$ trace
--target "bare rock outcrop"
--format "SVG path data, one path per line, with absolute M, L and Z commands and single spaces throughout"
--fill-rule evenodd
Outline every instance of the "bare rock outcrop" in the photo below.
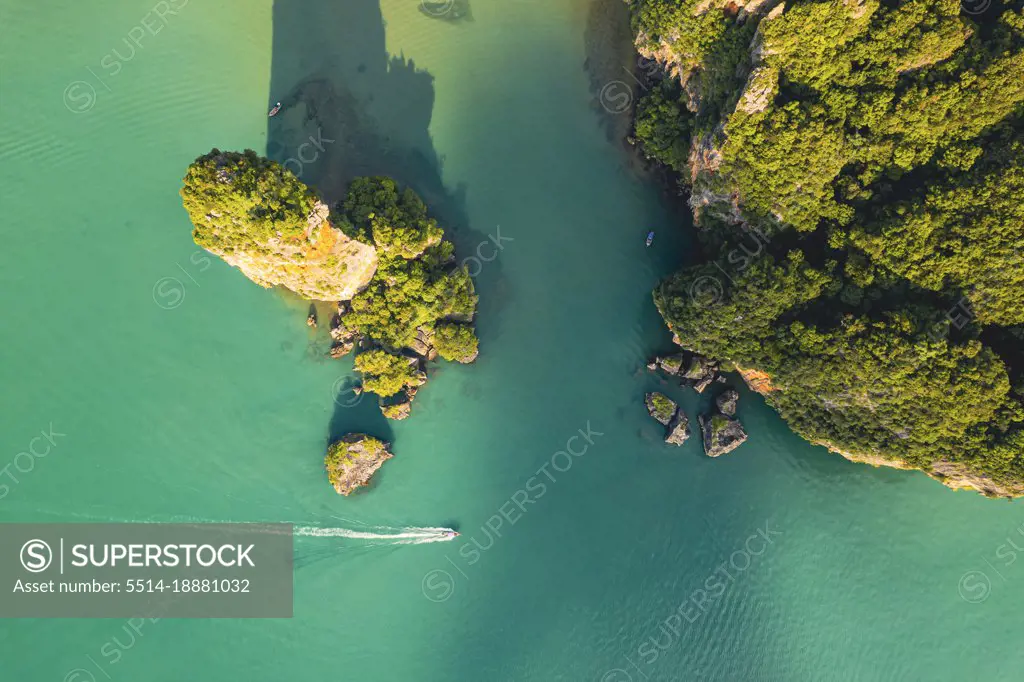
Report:
M 717 457 L 732 451 L 747 440 L 747 435 L 738 420 L 721 414 L 715 414 L 707 417 L 701 415 L 699 419 L 705 452 L 708 457 Z
M 386 418 L 393 420 L 403 420 L 407 418 L 411 415 L 412 400 L 407 394 L 403 393 L 393 400 L 381 400 L 379 405 L 382 413 Z
M 737 391 L 730 389 L 724 392 L 716 398 L 716 405 L 719 411 L 723 414 L 730 417 L 735 417 L 739 395 Z
M 209 249 L 230 265 L 239 269 L 246 277 L 264 287 L 282 286 L 307 299 L 325 301 L 349 300 L 370 282 L 377 268 L 377 255 L 374 247 L 349 238 L 328 221 L 329 208 L 319 201 L 309 219 L 310 227 L 305 241 L 297 243 L 272 237 L 257 248 L 219 252 L 213 248 Z
M 681 353 L 668 356 L 657 356 L 647 364 L 647 369 L 651 371 L 661 371 L 671 376 L 679 375 L 684 365 L 685 359 Z
M 330 333 L 333 342 L 329 352 L 330 357 L 337 359 L 345 356 L 354 349 L 358 340 L 358 334 L 353 330 L 348 328 L 343 321 L 343 316 L 347 311 L 347 306 L 343 303 L 339 305 L 338 314 L 332 318 L 332 327 Z
M 669 424 L 665 442 L 674 445 L 683 445 L 691 434 L 688 418 L 682 409 L 678 408 L 673 418 Z
M 645 405 L 650 415 L 657 421 L 667 427 L 665 442 L 674 445 L 683 445 L 690 435 L 689 421 L 684 411 L 673 401 L 663 394 L 658 392 L 652 392 L 645 395 Z
M 772 383 L 772 377 L 767 373 L 755 368 L 744 368 L 738 365 L 734 365 L 736 370 L 747 385 L 751 390 L 762 395 L 767 395 L 776 390 Z
M 688 356 L 683 354 L 675 354 L 667 356 L 657 356 L 647 364 L 647 369 L 651 371 L 660 371 L 671 377 L 676 377 L 680 379 L 680 385 L 693 387 L 700 394 L 719 377 L 719 363 L 694 352 Z
M 431 361 L 437 358 L 438 353 L 434 345 L 434 336 L 432 330 L 422 326 L 417 328 L 415 337 L 409 346 L 409 349 L 426 360 Z
M 714 382 L 718 375 L 718 371 L 719 367 L 717 362 L 695 353 L 691 358 L 686 368 L 680 375 L 684 381 L 683 383 L 690 385 L 699 393 L 701 393 Z

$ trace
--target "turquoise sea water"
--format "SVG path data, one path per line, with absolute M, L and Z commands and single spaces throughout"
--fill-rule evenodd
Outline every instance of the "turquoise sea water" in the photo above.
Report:
M 289 620 L 161 620 L 133 635 L 122 620 L 9 620 L 0 622 L 0 679 L 16 681 L 431 680 L 1018 680 L 1024 659 L 1016 637 L 1024 580 L 1021 506 L 948 491 L 921 475 L 855 465 L 801 442 L 758 397 L 742 389 L 739 414 L 752 440 L 720 461 L 705 459 L 695 438 L 680 449 L 666 447 L 640 399 L 660 383 L 642 364 L 670 342 L 649 300 L 651 286 L 688 258 L 689 227 L 621 148 L 622 117 L 609 113 L 631 81 L 622 7 L 615 0 L 471 0 L 472 20 L 455 20 L 443 1 L 422 10 L 416 0 L 209 0 L 76 2 L 0 0 L 0 176 L 4 342 L 0 353 L 2 468 L 41 431 L 57 431 L 54 450 L 17 476 L 0 503 L 1 521 L 273 521 L 332 527 L 458 525 L 459 543 L 378 547 L 346 539 L 296 538 L 295 617 Z M 450 230 L 477 277 L 482 357 L 474 367 L 440 367 L 418 397 L 411 420 L 387 425 L 370 401 L 355 402 L 343 391 L 352 362 L 326 360 L 327 337 L 306 330 L 304 303 L 258 287 L 194 247 L 177 192 L 186 164 L 211 147 L 257 149 L 287 162 L 332 199 L 351 175 L 385 171 L 416 187 Z M 335 496 L 321 470 L 327 439 L 355 428 L 389 437 L 396 451 L 368 492 L 348 498 Z M 703 401 L 668 385 L 694 418 Z M 266 107 L 279 99 L 286 109 L 268 125 Z M 654 248 L 642 246 L 648 228 L 658 230 Z M 99 652 L 114 642 L 118 660 Z

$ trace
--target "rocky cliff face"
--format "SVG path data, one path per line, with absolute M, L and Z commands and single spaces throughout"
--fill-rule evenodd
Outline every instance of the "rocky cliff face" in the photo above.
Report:
M 307 299 L 325 301 L 338 301 L 349 300 L 369 283 L 377 267 L 377 255 L 374 247 L 349 238 L 329 223 L 329 207 L 318 201 L 309 217 L 309 227 L 305 241 L 299 242 L 277 238 L 269 239 L 260 250 L 236 250 L 219 252 L 213 248 L 208 249 L 239 270 L 248 278 L 264 287 L 282 286 Z
M 368 284 L 377 267 L 377 255 L 374 246 L 353 240 L 331 225 L 329 209 L 314 192 L 284 167 L 251 151 L 235 152 L 215 150 L 196 159 L 188 168 L 181 193 L 183 204 L 193 224 L 193 238 L 196 243 L 240 270 L 249 278 L 264 287 L 283 286 L 308 299 L 327 301 L 348 300 Z
M 697 227 L 702 227 L 702 216 L 706 214 L 732 224 L 746 223 L 735 187 L 720 172 L 726 158 L 723 153 L 727 137 L 727 115 L 710 133 L 694 137 L 691 144 L 691 177 L 692 189 L 690 203 Z M 777 70 L 764 65 L 764 59 L 769 50 L 765 45 L 763 26 L 780 16 L 786 5 L 774 2 L 751 2 L 737 21 L 757 22 L 757 29 L 749 46 L 750 63 L 738 66 L 737 75 L 747 72 L 746 80 L 738 94 L 733 111 L 745 115 L 756 115 L 764 111 L 777 95 L 779 86 Z M 699 112 L 703 103 L 699 98 L 695 101 L 691 94 L 691 109 Z

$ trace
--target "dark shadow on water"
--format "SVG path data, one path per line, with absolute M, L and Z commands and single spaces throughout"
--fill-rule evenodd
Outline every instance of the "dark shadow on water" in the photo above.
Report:
M 465 210 L 467 186 L 446 189 L 440 177 L 444 162 L 435 152 L 429 131 L 435 96 L 433 76 L 402 55 L 388 55 L 385 46 L 385 28 L 378 0 L 277 0 L 273 13 L 273 49 L 270 100 L 283 102 L 282 112 L 268 120 L 267 155 L 282 163 L 318 190 L 330 206 L 343 197 L 348 181 L 357 176 L 384 174 L 417 191 L 459 248 L 464 240 L 477 244 L 487 236 L 470 230 Z M 473 247 L 458 249 L 460 259 Z
M 327 443 L 325 443 L 325 451 L 328 444 L 339 439 L 345 434 L 355 432 L 367 434 L 388 442 L 393 441 L 393 432 L 389 422 L 380 411 L 376 397 L 372 394 L 356 395 L 352 389 L 360 383 L 354 375 L 335 383 L 338 391 L 334 398 L 334 410 L 328 426 Z M 343 369 L 352 371 L 351 364 L 346 362 L 343 366 L 339 361 L 339 371 Z
M 592 107 L 609 143 L 619 149 L 624 167 L 641 181 L 661 187 L 668 202 L 681 207 L 685 204 L 686 194 L 678 185 L 678 178 L 673 172 L 646 158 L 641 148 L 633 142 L 633 117 L 638 104 L 664 76 L 663 71 L 657 63 L 638 54 L 635 47 L 628 5 L 620 0 L 591 0 L 584 32 L 584 50 L 583 70 L 588 76 Z
M 631 131 L 633 106 L 644 93 L 636 67 L 636 56 L 634 47 L 628 6 L 620 0 L 593 0 L 589 8 L 584 34 L 585 56 L 583 67 L 589 78 L 592 107 L 598 116 L 608 140 L 616 144 L 623 144 Z
M 466 210 L 467 185 L 445 188 L 442 178 L 443 159 L 435 152 L 429 130 L 435 100 L 434 77 L 403 55 L 389 55 L 386 49 L 384 22 L 378 0 L 276 0 L 273 11 L 273 50 L 268 108 L 280 100 L 282 110 L 268 121 L 266 155 L 281 163 L 314 188 L 330 206 L 344 197 L 347 185 L 355 176 L 386 175 L 417 191 L 456 246 L 458 260 L 470 259 L 480 244 L 491 241 L 486 226 L 478 231 L 470 228 Z M 391 441 L 392 430 L 371 396 L 355 402 L 343 387 L 328 428 L 331 441 L 350 431 L 363 432 Z M 485 303 L 489 286 L 502 280 L 499 258 L 485 264 L 474 277 L 481 300 L 480 313 L 491 327 L 500 310 Z M 468 0 L 441 0 L 421 5 L 421 12 L 429 18 L 450 22 L 470 20 Z

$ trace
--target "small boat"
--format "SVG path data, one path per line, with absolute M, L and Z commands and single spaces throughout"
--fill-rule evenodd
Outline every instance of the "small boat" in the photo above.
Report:
M 268 117 L 272 117 L 278 114 L 282 107 L 281 102 L 277 102 L 275 106 L 269 111 Z
M 646 240 L 646 247 L 650 247 L 654 239 L 655 233 L 654 231 L 650 231 L 647 235 Z

